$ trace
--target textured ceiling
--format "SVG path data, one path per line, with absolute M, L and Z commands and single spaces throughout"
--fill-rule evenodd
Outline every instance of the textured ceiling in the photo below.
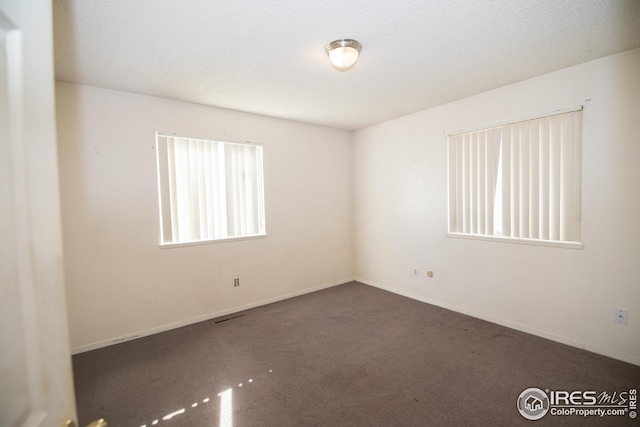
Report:
M 55 67 L 58 80 L 232 109 L 342 129 L 354 130 L 542 74 L 640 46 L 640 0 L 369 0 L 365 1 L 323 0 L 54 0 Z M 364 45 L 359 62 L 350 72 L 339 72 L 330 66 L 324 47 L 337 38 L 355 38 Z

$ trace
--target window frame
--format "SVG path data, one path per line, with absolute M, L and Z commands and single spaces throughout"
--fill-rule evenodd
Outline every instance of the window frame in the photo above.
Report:
M 584 247 L 581 234 L 582 160 L 582 140 L 583 106 L 579 105 L 519 119 L 506 121 L 464 130 L 446 133 L 447 161 L 447 237 L 462 239 L 468 239 L 510 243 L 580 249 Z M 572 150 L 571 165 L 573 177 L 572 202 L 575 210 L 571 220 L 571 227 L 578 227 L 578 240 L 560 240 L 524 237 L 516 237 L 498 234 L 476 233 L 459 231 L 456 225 L 452 227 L 452 215 L 457 215 L 457 203 L 451 200 L 456 191 L 452 187 L 452 176 L 459 171 L 452 172 L 452 138 L 478 132 L 487 132 L 498 128 L 518 125 L 526 122 L 537 121 L 555 116 L 559 116 L 570 113 L 578 113 L 577 123 L 574 124 L 575 139 L 571 143 Z M 499 156 L 495 161 L 503 162 L 502 147 Z M 497 183 L 493 193 L 494 199 L 498 196 Z M 456 175 L 455 179 L 460 179 L 460 175 Z M 494 165 L 497 172 L 499 166 Z M 477 185 L 477 180 L 472 184 Z M 500 190 L 504 189 L 501 185 Z
M 157 175 L 160 230 L 159 243 L 160 248 L 172 248 L 186 246 L 203 245 L 257 239 L 267 238 L 266 225 L 266 218 L 264 178 L 264 144 L 247 141 L 233 141 L 219 138 L 186 136 L 168 132 L 155 131 L 156 141 L 156 167 Z M 254 215 L 258 216 L 259 228 L 257 233 L 191 240 L 179 241 L 165 241 L 167 229 L 172 227 L 171 203 L 169 193 L 169 166 L 167 156 L 167 141 L 161 142 L 160 138 L 174 138 L 198 141 L 211 142 L 225 146 L 230 145 L 250 146 L 259 148 L 256 152 L 256 165 L 255 172 L 257 176 L 256 190 L 257 204 Z M 223 197 L 228 197 L 229 185 L 225 181 Z M 226 165 L 227 161 L 223 158 L 222 162 Z M 173 233 L 169 230 L 169 234 L 173 237 Z M 228 221 L 224 225 L 228 228 Z

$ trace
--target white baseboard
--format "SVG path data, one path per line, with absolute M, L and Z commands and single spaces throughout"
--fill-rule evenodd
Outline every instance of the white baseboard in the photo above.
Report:
M 596 347 L 590 345 L 567 337 L 557 335 L 532 328 L 528 326 L 503 319 L 476 313 L 466 309 L 448 304 L 419 295 L 375 282 L 357 276 L 354 280 L 359 282 L 365 284 L 403 296 L 459 313 L 483 320 L 523 332 L 581 349 L 636 365 L 640 366 L 640 358 L 636 356 Z
M 224 316 L 242 311 L 295 297 L 347 283 L 356 279 L 348 278 L 337 282 L 327 283 L 311 288 L 285 294 L 275 297 L 230 308 L 184 320 L 167 324 L 141 331 L 139 331 L 101 341 L 75 347 L 71 349 L 72 354 L 77 354 L 109 346 L 178 328 Z

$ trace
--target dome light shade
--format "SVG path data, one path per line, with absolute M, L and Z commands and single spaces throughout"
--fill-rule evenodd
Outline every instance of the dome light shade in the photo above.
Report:
M 327 45 L 326 50 L 329 56 L 329 58 L 334 67 L 340 71 L 346 71 L 354 67 L 355 65 L 362 47 L 358 41 L 350 39 L 340 39 L 334 41 Z

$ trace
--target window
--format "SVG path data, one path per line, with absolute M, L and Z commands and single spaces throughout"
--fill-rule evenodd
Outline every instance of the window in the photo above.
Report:
M 161 245 L 177 244 L 261 236 L 265 236 L 265 227 L 262 146 L 258 144 L 225 142 L 207 139 L 181 137 L 156 133 L 161 226 Z
M 546 116 L 468 132 L 455 133 L 448 136 L 448 174 L 449 236 L 499 239 L 530 243 L 574 247 L 582 247 L 580 242 L 581 170 L 581 108 Z

